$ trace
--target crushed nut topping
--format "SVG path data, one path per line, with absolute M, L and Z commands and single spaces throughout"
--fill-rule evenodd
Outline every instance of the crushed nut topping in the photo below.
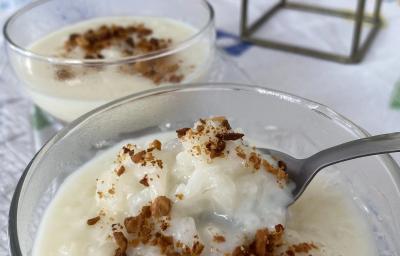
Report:
M 72 33 L 64 44 L 64 48 L 61 56 L 66 57 L 70 56 L 77 48 L 83 51 L 85 59 L 105 59 L 102 50 L 113 47 L 118 50 L 123 57 L 127 57 L 155 52 L 167 49 L 172 45 L 172 39 L 168 38 L 157 38 L 153 36 L 153 30 L 147 27 L 143 24 L 139 24 L 126 26 L 104 24 L 94 29 L 89 29 L 82 33 Z M 170 83 L 180 83 L 184 77 L 180 71 L 180 60 L 177 60 L 175 55 L 168 56 L 144 61 L 138 61 L 133 63 L 125 64 L 119 67 L 121 72 L 128 74 L 139 74 L 151 80 L 156 84 L 167 82 Z M 58 80 L 66 80 L 74 78 L 78 69 L 73 70 L 61 68 L 56 70 L 55 74 Z
M 71 68 L 63 66 L 57 66 L 56 68 L 55 75 L 56 79 L 61 81 L 68 80 L 75 78 L 75 75 L 71 69 Z
M 257 171 L 264 167 L 266 171 L 272 174 L 277 178 L 277 182 L 282 186 L 286 184 L 288 177 L 286 170 L 286 165 L 283 161 L 278 161 L 278 167 L 275 167 L 262 157 L 262 155 L 254 148 L 250 151 L 245 148 L 242 139 L 245 135 L 242 133 L 234 132 L 226 117 L 220 116 L 207 119 L 200 119 L 193 129 L 189 128 L 183 128 L 176 131 L 178 138 L 182 141 L 190 141 L 193 145 L 190 150 L 193 156 L 200 156 L 204 154 L 208 155 L 210 159 L 227 157 L 230 153 L 226 144 L 235 141 L 240 140 L 234 151 L 239 158 L 243 159 L 244 165 L 251 168 L 255 171 Z
M 161 147 L 162 145 L 160 141 L 156 139 L 157 140 L 155 140 L 149 145 L 149 149 L 154 149 L 161 150 Z
M 312 243 L 307 243 L 303 242 L 303 243 L 296 244 L 289 246 L 289 248 L 285 251 L 286 255 L 291 256 L 297 255 L 295 254 L 297 253 L 308 253 L 312 250 L 314 249 L 318 249 L 318 248 L 315 244 L 311 242 Z
M 138 182 L 147 187 L 149 187 L 148 176 L 147 174 Z
M 220 159 L 232 159 L 238 163 L 240 167 L 253 173 L 264 171 L 275 176 L 278 183 L 283 187 L 287 181 L 286 165 L 282 160 L 273 165 L 259 153 L 255 147 L 250 148 L 243 139 L 244 134 L 234 131 L 225 117 L 216 117 L 208 119 L 200 119 L 193 128 L 183 128 L 176 131 L 178 137 L 186 151 L 208 163 Z M 206 247 L 200 241 L 199 234 L 194 236 L 193 244 L 189 245 L 184 244 L 168 233 L 173 214 L 171 214 L 174 202 L 166 196 L 159 196 L 141 208 L 139 215 L 126 217 L 123 222 L 123 226 L 118 223 L 112 226 L 113 235 L 117 248 L 114 256 L 126 256 L 127 249 L 145 245 L 158 247 L 162 255 L 173 256 L 191 256 L 201 255 Z M 279 224 L 272 230 L 265 228 L 259 228 L 252 238 L 242 240 L 244 244 L 236 247 L 233 252 L 223 254 L 227 256 L 290 256 L 299 253 L 308 253 L 318 247 L 312 243 L 303 243 L 283 246 L 283 240 L 284 227 Z M 157 157 L 162 156 L 162 143 L 158 140 L 154 140 L 145 149 L 131 144 L 125 145 L 119 153 L 114 172 L 118 177 L 132 170 L 130 166 L 138 167 L 150 165 L 162 169 L 163 161 Z M 148 188 L 153 180 L 160 177 L 162 170 L 151 169 L 151 172 L 145 173 L 143 177 L 139 176 L 139 183 Z M 229 242 L 225 236 L 216 233 L 212 238 L 213 244 Z M 182 192 L 175 195 L 175 204 L 182 203 L 184 196 Z M 88 221 L 88 225 L 93 225 L 101 218 L 99 216 Z M 104 193 L 115 194 L 114 185 L 110 190 L 105 190 Z M 99 196 L 103 196 L 102 192 L 97 192 Z M 153 171 L 160 171 L 159 173 L 155 172 L 153 177 Z M 101 179 L 96 181 L 100 183 Z
M 229 133 L 217 134 L 216 137 L 226 141 L 229 140 L 236 140 L 240 139 L 245 135 L 241 133 L 237 133 L 231 132 Z
M 225 237 L 221 235 L 216 235 L 213 237 L 213 241 L 217 243 L 222 243 L 226 241 Z
M 131 156 L 132 161 L 135 163 L 140 163 L 144 162 L 146 151 L 142 150 L 144 151 L 141 151 Z
M 184 194 L 180 193 L 178 194 L 176 194 L 175 197 L 180 200 L 183 200 L 184 198 Z
M 190 128 L 183 128 L 176 130 L 176 131 L 178 138 L 180 138 L 186 135 L 186 132 L 190 130 Z
M 113 235 L 116 243 L 119 248 L 117 250 L 116 248 L 115 256 L 120 255 L 125 255 L 128 245 L 128 241 L 124 234 L 121 232 L 114 232 Z
M 119 176 L 121 176 L 125 171 L 125 167 L 122 165 L 116 170 L 116 174 Z
M 154 156 L 153 151 L 154 149 L 161 150 L 161 143 L 153 142 L 146 150 L 142 150 L 136 153 L 135 149 L 130 149 L 129 153 L 124 153 L 125 151 L 120 152 L 119 157 L 117 162 L 121 162 L 125 159 L 125 155 L 128 154 L 133 163 L 138 164 L 142 166 L 147 166 L 149 165 L 156 166 L 161 169 L 163 168 L 163 161 L 160 159 L 158 159 Z
M 201 254 L 205 246 L 196 240 L 190 248 L 179 241 L 175 241 L 174 237 L 165 235 L 156 229 L 156 223 L 160 223 L 160 230 L 165 231 L 169 226 L 169 217 L 165 218 L 170 213 L 172 206 L 172 201 L 164 196 L 159 196 L 152 202 L 150 206 L 143 206 L 141 211 L 137 216 L 125 218 L 124 223 L 126 230 L 129 235 L 130 239 L 127 243 L 127 247 L 125 247 L 125 237 L 122 232 L 114 232 L 114 237 L 118 247 L 115 256 L 124 254 L 119 254 L 117 253 L 125 252 L 128 247 L 136 248 L 140 244 L 145 244 L 158 247 L 160 250 L 162 255 L 174 255 L 179 256 L 190 255 L 197 256 Z
M 257 230 L 256 234 L 253 241 L 249 244 L 236 247 L 234 251 L 232 252 L 231 256 L 249 256 L 253 255 L 260 256 L 274 256 L 277 247 L 281 246 L 283 242 L 282 239 L 283 237 L 284 227 L 279 224 L 275 226 L 275 231 L 270 231 L 266 228 Z
M 152 215 L 156 217 L 160 217 L 169 215 L 170 211 L 171 211 L 172 203 L 170 199 L 164 196 L 160 196 L 156 198 L 151 205 L 151 211 Z
M 238 145 L 235 149 L 237 156 L 238 156 L 243 159 L 246 159 L 247 157 L 243 149 L 239 146 Z
M 87 225 L 94 225 L 99 221 L 101 217 L 99 216 L 97 216 L 93 218 L 87 220 Z

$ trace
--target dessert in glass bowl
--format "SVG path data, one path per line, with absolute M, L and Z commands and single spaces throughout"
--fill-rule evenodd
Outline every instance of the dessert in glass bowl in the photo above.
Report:
M 10 212 L 10 236 L 13 255 L 285 255 L 398 255 L 396 215 L 399 211 L 398 204 L 388 203 L 399 199 L 398 188 L 399 175 L 398 168 L 388 156 L 370 157 L 348 162 L 322 170 L 298 201 L 288 207 L 293 186 L 285 171 L 285 164 L 257 151 L 258 147 L 275 148 L 301 158 L 328 146 L 362 136 L 362 132 L 353 124 L 325 107 L 297 97 L 263 88 L 234 85 L 204 85 L 164 88 L 134 95 L 107 105 L 92 113 L 81 118 L 62 131 L 42 149 L 28 167 L 17 188 Z M 174 99 L 164 110 L 138 107 Z
M 20 10 L 7 21 L 4 30 L 9 55 L 16 74 L 21 80 L 35 104 L 58 119 L 68 122 L 104 103 L 129 94 L 165 85 L 205 81 L 214 55 L 214 27 L 213 12 L 210 5 L 202 0 L 197 0 L 190 2 L 177 0 L 169 1 L 151 0 L 147 2 L 118 0 L 111 3 L 107 1 L 77 1 L 47 0 L 33 3 Z M 27 29 L 31 33 L 24 33 Z
M 267 155 L 260 154 L 246 139 L 246 134 L 233 130 L 225 116 L 198 120 L 192 128 L 180 128 L 173 135 L 169 132 L 145 136 L 117 148 L 113 147 L 89 162 L 65 181 L 44 216 L 32 255 L 114 255 L 254 255 L 258 256 L 275 255 L 375 255 L 376 249 L 366 224 L 361 220 L 346 195 L 326 186 L 327 177 L 317 182 L 303 197 L 323 201 L 323 216 L 315 215 L 311 205 L 300 202 L 287 218 L 287 207 L 292 200 L 291 190 L 293 186 L 285 170 L 285 164 Z M 340 239 L 332 227 L 346 235 L 346 239 Z

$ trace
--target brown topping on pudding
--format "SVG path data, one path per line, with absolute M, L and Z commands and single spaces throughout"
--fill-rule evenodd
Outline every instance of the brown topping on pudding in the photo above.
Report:
M 130 158 L 132 162 L 136 164 L 140 164 L 142 166 L 146 166 L 150 165 L 155 166 L 161 169 L 163 168 L 163 163 L 161 159 L 157 159 L 154 154 L 154 150 L 160 150 L 161 148 L 161 142 L 157 140 L 156 140 L 151 143 L 147 149 L 139 151 L 137 147 L 134 145 L 128 144 L 123 147 L 119 154 L 116 162 L 120 164 L 128 157 Z M 136 155 L 135 153 L 135 148 L 137 151 Z M 118 171 L 115 172 L 118 174 Z
M 222 116 L 218 116 L 207 119 L 200 119 L 194 128 L 184 128 L 176 130 L 178 138 L 184 141 L 189 140 L 193 145 L 190 150 L 191 156 L 198 156 L 205 154 L 209 156 L 210 160 L 219 157 L 225 157 L 230 154 L 227 143 L 231 143 L 231 141 L 241 140 L 245 134 L 239 133 L 233 131 L 227 119 Z M 287 180 L 287 175 L 284 170 L 286 168 L 283 162 L 279 163 L 280 168 L 275 168 L 262 158 L 262 156 L 253 148 L 252 152 L 246 152 L 244 147 L 240 147 L 244 142 L 239 142 L 242 144 L 235 146 L 236 155 L 244 160 L 245 167 L 253 167 L 256 171 L 260 169 L 262 165 L 265 166 L 268 171 L 274 174 L 282 185 Z
M 289 256 L 296 255 L 296 253 L 308 253 L 312 250 L 314 249 L 318 249 L 318 247 L 313 243 L 298 243 L 300 244 L 296 244 L 289 246 L 288 250 L 286 250 L 285 254 Z
M 127 244 L 127 246 L 134 248 L 141 244 L 145 244 L 158 247 L 160 250 L 162 255 L 173 256 L 193 256 L 200 255 L 205 246 L 196 240 L 191 248 L 183 244 L 179 241 L 175 241 L 174 237 L 165 235 L 161 232 L 166 230 L 169 226 L 170 217 L 166 217 L 170 212 L 172 207 L 172 203 L 166 196 L 159 196 L 152 202 L 151 206 L 144 206 L 139 214 L 134 217 L 129 217 L 124 220 L 124 225 L 129 235 L 130 240 Z M 121 252 L 124 244 L 122 240 L 121 245 L 116 241 Z M 158 223 L 161 231 L 158 231 L 156 225 Z
M 217 243 L 222 243 L 226 241 L 225 237 L 221 235 L 216 235 L 213 237 L 213 241 Z
M 183 128 L 176 130 L 176 131 L 178 138 L 180 138 L 186 135 L 187 131 L 191 130 L 191 128 Z
M 240 133 L 233 132 L 226 118 L 222 116 L 218 116 L 207 119 L 200 119 L 196 125 L 193 129 L 189 128 L 184 128 L 177 130 L 178 138 L 185 140 L 190 140 L 194 144 L 192 147 L 191 152 L 193 156 L 195 155 L 199 156 L 203 153 L 207 155 L 212 159 L 219 157 L 225 157 L 229 152 L 226 148 L 226 142 L 241 139 L 244 135 Z
M 221 125 L 227 129 L 227 130 L 231 130 L 232 129 L 227 119 L 224 118 L 221 123 Z
M 261 230 L 257 230 L 255 237 L 255 253 L 258 255 L 266 255 L 266 251 L 267 249 L 266 247 L 269 242 L 268 237 L 268 230 L 266 229 L 259 229 Z
M 142 24 L 135 26 L 126 26 L 110 25 L 112 26 L 103 25 L 96 29 L 89 29 L 82 34 L 76 33 L 71 34 L 65 43 L 64 48 L 66 52 L 71 52 L 74 48 L 79 47 L 84 50 L 86 54 L 98 59 L 97 54 L 100 54 L 101 50 L 117 44 L 124 44 L 132 48 L 136 47 L 141 44 L 135 44 L 134 40 L 132 37 L 133 35 L 137 37 L 141 40 L 147 40 L 147 36 L 151 35 L 153 31 L 147 28 Z M 163 42 L 168 42 L 168 40 L 162 39 L 154 39 L 159 42 L 154 42 L 150 39 L 149 41 L 152 41 L 151 46 L 157 45 L 160 50 L 169 46 Z M 147 45 L 139 47 L 140 48 L 146 48 L 149 46 Z
M 229 140 L 236 140 L 240 139 L 245 135 L 241 133 L 236 133 L 230 132 L 232 133 L 217 134 L 216 137 L 226 141 Z
M 87 225 L 94 225 L 99 221 L 101 217 L 99 216 L 97 216 L 93 218 L 87 220 Z
M 251 152 L 249 158 L 249 162 L 253 164 L 253 167 L 257 170 L 259 170 L 261 165 L 262 159 L 260 155 L 254 152 Z
M 162 219 L 164 220 L 161 220 L 161 222 L 160 227 L 162 231 L 163 231 L 167 230 L 170 225 L 170 223 L 166 220 Z
M 286 171 L 287 168 L 286 163 L 282 162 L 284 161 L 279 160 L 278 162 L 278 166 L 281 170 Z
M 162 254 L 165 254 L 174 244 L 174 240 L 172 236 L 166 236 L 158 232 L 155 235 L 155 237 L 152 241 L 152 245 L 159 246 L 160 249 Z
M 156 160 L 156 163 L 161 170 L 163 167 L 163 161 L 159 159 L 160 160 Z
M 125 218 L 124 223 L 124 225 L 128 233 L 137 233 L 140 229 L 143 219 L 142 220 L 142 215 L 139 215 L 135 217 L 129 217 Z
M 184 194 L 180 193 L 178 194 L 176 194 L 175 197 L 180 200 L 183 200 L 184 196 Z
M 67 57 L 77 48 L 84 50 L 84 59 L 101 59 L 105 58 L 102 53 L 102 50 L 112 47 L 116 48 L 120 52 L 123 57 L 137 56 L 167 49 L 172 45 L 172 40 L 168 38 L 157 38 L 152 36 L 153 31 L 141 24 L 127 26 L 111 25 L 103 25 L 95 29 L 89 29 L 83 33 L 74 33 L 70 35 L 68 39 L 64 44 L 64 53 L 61 55 Z M 119 66 L 120 71 L 129 74 L 139 74 L 151 80 L 157 85 L 164 82 L 173 83 L 178 83 L 182 81 L 184 77 L 179 71 L 180 67 L 179 60 L 175 60 L 175 56 L 168 56 L 146 61 L 139 61 Z M 73 78 L 68 75 L 64 75 L 62 80 Z
M 161 150 L 161 147 L 162 145 L 160 141 L 156 139 L 157 140 L 155 140 L 149 145 L 149 149 L 154 149 Z
M 125 73 L 132 74 L 139 74 L 151 80 L 156 84 L 159 84 L 164 82 L 175 83 L 179 83 L 183 80 L 184 76 L 182 75 L 177 75 L 176 72 L 178 72 L 180 66 L 171 60 L 174 57 L 168 56 L 167 57 L 163 57 L 156 59 L 149 60 L 145 61 L 137 62 L 133 64 L 126 64 L 129 66 L 123 66 L 120 70 Z
M 133 162 L 139 164 L 137 163 L 141 163 L 144 162 L 146 151 L 142 150 L 144 151 L 141 151 L 131 156 L 131 158 Z
M 147 187 L 149 186 L 148 179 L 148 175 L 147 174 L 138 182 Z
M 201 132 L 204 130 L 205 126 L 203 125 L 199 125 L 196 127 L 196 131 L 200 133 Z
M 213 116 L 215 117 L 211 117 L 210 120 L 219 122 L 221 123 L 226 121 L 224 120 L 227 120 L 225 116 Z
M 254 240 L 250 244 L 246 245 L 239 246 L 235 248 L 231 255 L 234 256 L 253 256 L 251 255 L 260 256 L 274 256 L 276 252 L 276 249 L 282 245 L 284 241 L 282 241 L 284 229 L 282 225 L 279 224 L 275 226 L 275 231 L 270 231 L 266 228 L 257 230 Z
M 97 195 L 100 197 L 98 198 L 103 198 L 104 195 L 103 192 L 97 192 Z
M 246 159 L 247 157 L 243 149 L 239 146 L 238 145 L 235 149 L 237 156 L 238 156 L 243 159 Z
M 211 160 L 212 159 L 216 157 L 223 156 L 223 152 L 226 146 L 226 142 L 220 139 L 216 141 L 218 142 L 211 141 L 207 142 L 205 146 L 206 146 L 207 152 L 210 156 Z
M 264 160 L 263 159 L 262 164 L 266 171 L 276 176 L 278 180 L 278 182 L 282 185 L 286 183 L 288 179 L 288 175 L 283 168 L 286 168 L 286 164 L 284 162 L 280 161 L 278 162 L 279 167 L 277 168 L 272 166 L 268 161 Z M 279 163 L 280 162 L 280 164 Z
M 119 176 L 121 176 L 125 171 L 125 167 L 122 165 L 116 170 L 116 174 Z
M 115 187 L 113 186 L 112 188 L 108 190 L 108 193 L 112 195 L 115 194 Z
M 128 233 L 136 233 L 140 234 L 141 231 L 147 226 L 146 222 L 148 222 L 146 220 L 151 217 L 151 213 L 150 206 L 144 206 L 138 216 L 125 218 L 124 223 L 124 225 Z
M 69 80 L 75 77 L 75 75 L 70 68 L 66 67 L 59 67 L 61 68 L 57 68 L 55 72 L 55 77 L 56 75 L 57 80 L 63 81 L 65 80 Z
M 151 205 L 151 212 L 154 217 L 158 218 L 160 217 L 169 215 L 170 212 L 172 207 L 170 199 L 164 196 L 160 196 L 156 198 Z
M 202 252 L 204 248 L 204 245 L 197 241 L 193 244 L 192 249 L 192 255 L 200 255 Z
M 130 146 L 131 148 L 131 144 L 130 144 L 123 146 L 123 153 L 125 153 L 125 154 L 130 152 L 131 151 Z
M 128 245 L 128 241 L 124 234 L 121 232 L 114 232 L 113 235 L 116 243 L 119 248 L 116 250 L 115 255 L 115 256 L 120 255 L 125 255 Z
M 122 252 L 120 249 L 116 249 L 115 254 L 113 255 L 118 256 L 127 256 L 126 252 Z
M 243 140 L 243 134 L 234 132 L 225 117 L 216 117 L 211 119 L 200 119 L 193 128 L 183 128 L 176 131 L 184 149 L 194 156 L 202 156 L 201 161 L 211 162 L 213 158 L 219 157 L 224 158 L 228 161 L 235 161 L 235 167 L 242 168 L 246 170 L 268 176 L 262 169 L 274 175 L 278 183 L 283 186 L 287 179 L 286 166 L 282 161 L 278 162 L 277 166 L 269 163 L 257 149 L 248 147 Z M 127 246 L 130 250 L 141 245 L 154 246 L 160 249 L 161 254 L 169 256 L 186 256 L 199 255 L 205 251 L 205 246 L 201 244 L 198 235 L 194 236 L 194 242 L 188 246 L 167 233 L 170 225 L 175 225 L 171 221 L 173 201 L 165 196 L 159 196 L 142 208 L 141 212 L 136 216 L 124 218 L 124 228 L 112 231 L 121 231 L 126 232 L 128 240 Z M 262 227 L 251 237 L 243 239 L 244 244 L 236 247 L 234 251 L 226 256 L 286 256 L 290 253 L 304 252 L 308 247 L 302 244 L 289 246 L 283 244 L 282 238 L 285 228 L 281 225 L 276 225 L 273 231 Z M 151 165 L 162 168 L 163 163 L 161 159 L 157 159 L 162 146 L 160 141 L 155 140 L 145 149 L 140 149 L 135 145 L 127 145 L 120 151 L 118 164 L 122 167 L 122 161 L 130 161 L 141 166 Z M 153 174 L 152 169 L 150 174 L 146 174 L 138 181 L 147 188 L 150 182 L 157 177 L 160 178 L 160 173 Z M 215 246 L 219 243 L 230 242 L 222 235 L 216 233 L 210 246 Z M 116 241 L 118 248 L 116 253 L 125 253 L 123 239 L 121 245 Z M 183 200 L 184 194 L 178 193 L 174 201 Z M 221 250 L 216 247 L 208 248 L 205 254 L 210 250 Z M 129 163 L 127 167 L 133 164 Z
M 122 225 L 118 223 L 115 223 L 111 225 L 112 229 L 112 231 L 116 232 L 117 231 L 122 231 L 123 229 Z
M 169 82 L 174 83 L 180 83 L 184 78 L 184 76 L 182 75 L 178 75 L 174 74 L 169 77 Z

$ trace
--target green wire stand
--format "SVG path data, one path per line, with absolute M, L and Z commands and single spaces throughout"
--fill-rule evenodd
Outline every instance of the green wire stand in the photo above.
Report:
M 380 14 L 382 0 L 375 0 L 373 15 L 367 15 L 365 10 L 366 0 L 358 0 L 355 11 L 351 11 L 329 8 L 308 4 L 290 2 L 286 0 L 281 0 L 271 8 L 264 13 L 261 17 L 251 24 L 248 24 L 248 12 L 249 0 L 242 0 L 241 16 L 240 29 L 240 33 L 242 40 L 261 46 L 308 56 L 341 63 L 358 63 L 362 60 L 382 25 L 382 20 Z M 278 12 L 286 9 L 332 16 L 354 20 L 354 27 L 351 45 L 350 53 L 346 55 L 323 51 L 306 47 L 303 47 L 292 44 L 265 39 L 255 36 L 255 32 Z M 363 43 L 361 41 L 362 30 L 364 24 L 371 24 L 371 29 Z

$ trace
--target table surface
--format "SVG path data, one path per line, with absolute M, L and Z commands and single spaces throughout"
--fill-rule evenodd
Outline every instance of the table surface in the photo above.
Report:
M 396 82 L 400 79 L 400 6 L 396 1 L 385 1 L 382 10 L 385 24 L 362 63 L 355 65 L 345 65 L 240 43 L 237 39 L 240 11 L 240 0 L 210 0 L 216 11 L 216 22 L 219 33 L 218 45 L 229 54 L 231 59 L 245 71 L 255 83 L 263 86 L 296 94 L 329 106 L 373 134 L 392 132 L 398 131 L 400 126 L 400 109 L 391 108 L 390 102 Z M 16 183 L 24 168 L 35 152 L 30 122 L 31 103 L 18 88 L 18 83 L 8 63 L 4 49 L 2 36 L 0 36 L 0 194 L 0 256 L 8 254 L 7 223 L 9 204 Z M 351 40 L 352 24 L 350 20 L 336 19 L 290 11 L 280 13 L 258 32 L 261 36 L 320 48 L 325 50 L 344 53 L 348 51 Z M 253 0 L 250 6 L 251 17 L 259 15 L 267 6 L 263 0 Z M 330 2 L 347 9 L 354 9 L 356 0 L 337 0 Z M 0 12 L 0 26 L 10 13 Z M 395 154 L 395 159 L 399 162 L 400 156 Z M 302 2 L 317 2 L 310 0 L 302 0 Z

